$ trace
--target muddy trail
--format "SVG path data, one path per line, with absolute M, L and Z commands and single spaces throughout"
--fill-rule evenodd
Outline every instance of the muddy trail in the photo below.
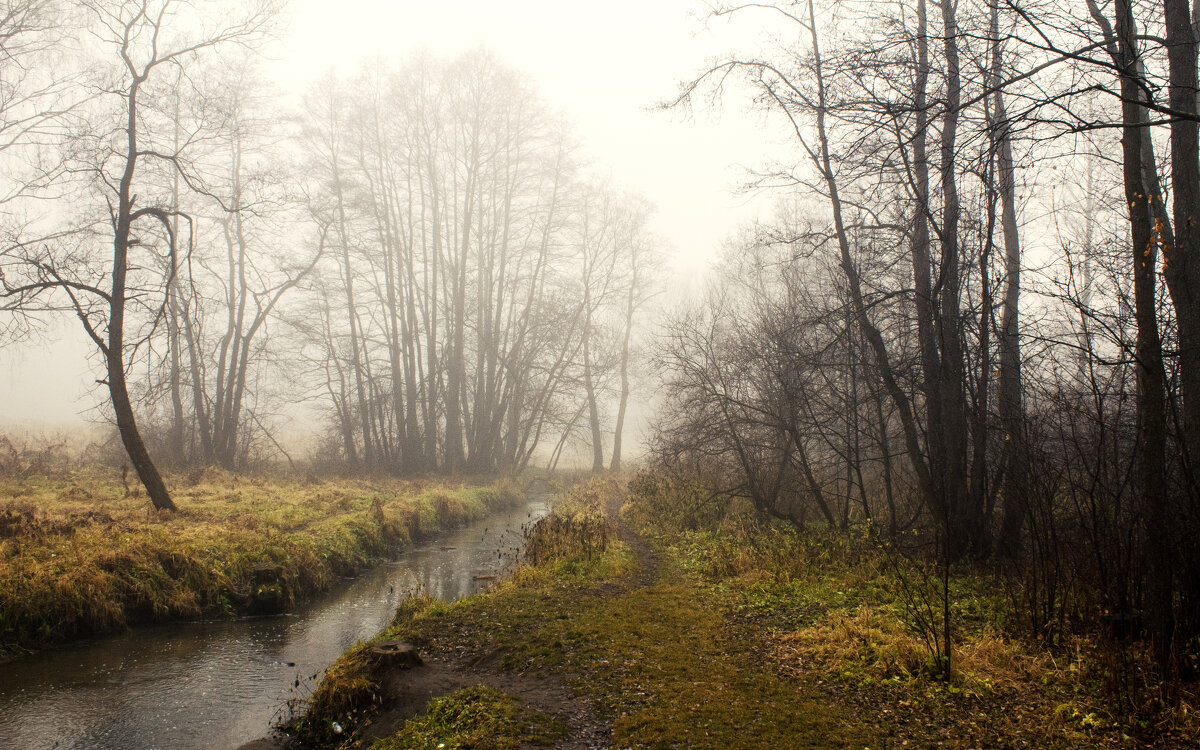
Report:
M 621 516 L 620 510 L 621 496 L 617 496 L 610 499 L 605 509 L 605 514 L 616 529 L 619 540 L 628 546 L 634 553 L 638 561 L 638 569 L 635 579 L 638 588 L 643 588 L 653 585 L 658 578 L 659 564 L 657 553 L 653 549 L 641 536 L 631 529 Z

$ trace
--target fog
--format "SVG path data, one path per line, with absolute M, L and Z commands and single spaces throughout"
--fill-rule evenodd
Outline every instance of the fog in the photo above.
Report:
M 652 205 L 647 224 L 668 275 L 658 308 L 694 294 L 723 241 L 735 228 L 760 212 L 770 197 L 739 189 L 747 179 L 746 167 L 763 163 L 778 139 L 764 137 L 763 116 L 738 108 L 663 111 L 660 107 L 704 61 L 759 38 L 757 25 L 708 19 L 706 5 L 686 0 L 608 3 L 604 7 L 558 2 L 343 2 L 334 10 L 318 0 L 302 0 L 290 3 L 275 20 L 270 34 L 254 41 L 257 63 L 280 112 L 297 113 L 312 83 L 329 74 L 352 77 L 368 69 L 398 65 L 422 53 L 447 61 L 469 50 L 485 50 L 525 79 L 548 108 L 561 115 L 577 146 L 581 169 L 599 176 L 617 189 L 645 197 Z M 107 422 L 102 360 L 75 320 L 61 316 L 42 316 L 38 331 L 21 342 L 0 347 L 0 421 L 25 428 L 79 429 L 81 425 Z M 293 404 L 278 410 L 277 431 L 291 442 L 304 442 L 320 412 Z M 641 390 L 633 399 L 628 439 L 636 442 L 646 398 Z

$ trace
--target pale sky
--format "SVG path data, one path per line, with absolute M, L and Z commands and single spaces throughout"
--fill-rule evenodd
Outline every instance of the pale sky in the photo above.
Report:
M 405 59 L 422 48 L 443 57 L 480 45 L 529 77 L 550 107 L 563 113 L 582 143 L 585 159 L 617 186 L 646 196 L 657 208 L 651 229 L 669 243 L 673 288 L 692 286 L 736 226 L 767 212 L 774 197 L 739 193 L 736 187 L 746 179 L 745 167 L 761 166 L 778 147 L 779 128 L 746 111 L 745 99 L 731 96 L 720 112 L 699 110 L 692 114 L 656 111 L 655 105 L 675 94 L 679 82 L 697 74 L 709 60 L 752 45 L 761 32 L 752 25 L 770 18 L 749 16 L 735 25 L 724 19 L 709 20 L 704 0 L 609 0 L 605 3 L 553 0 L 292 0 L 274 58 L 265 68 L 283 91 L 298 92 L 329 69 L 352 74 L 365 58 Z M 0 347 L 0 423 L 75 425 L 100 396 L 78 324 L 68 320 L 55 335 L 33 345 Z

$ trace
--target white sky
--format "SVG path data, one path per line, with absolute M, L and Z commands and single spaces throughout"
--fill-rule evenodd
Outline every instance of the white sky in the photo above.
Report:
M 745 168 L 763 164 L 778 147 L 778 126 L 766 127 L 760 116 L 746 113 L 745 100 L 732 95 L 721 112 L 699 110 L 692 115 L 654 110 L 655 104 L 674 95 L 679 82 L 697 74 L 709 60 L 753 43 L 759 33 L 750 24 L 767 20 L 761 16 L 732 24 L 724 19 L 708 20 L 704 0 L 609 0 L 603 3 L 553 0 L 292 0 L 275 60 L 266 67 L 283 91 L 296 92 L 331 68 L 351 74 L 365 58 L 403 59 L 422 48 L 446 57 L 479 45 L 489 49 L 505 62 L 529 76 L 549 106 L 562 112 L 573 126 L 593 167 L 621 187 L 646 196 L 658 209 L 651 229 L 669 243 L 674 289 L 692 285 L 736 226 L 768 210 L 772 196 L 739 194 L 735 187 L 746 179 Z M 96 400 L 95 375 L 86 358 L 87 346 L 72 320 L 43 344 L 0 347 L 0 423 L 75 425 Z

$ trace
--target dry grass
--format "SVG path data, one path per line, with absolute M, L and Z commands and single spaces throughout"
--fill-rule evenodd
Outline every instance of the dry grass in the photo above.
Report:
M 487 487 L 393 480 L 300 481 L 241 476 L 210 470 L 197 478 L 172 477 L 171 488 L 180 510 L 175 514 L 154 512 L 145 497 L 126 491 L 118 477 L 97 471 L 63 479 L 26 478 L 0 481 L 0 651 L 15 651 L 117 630 L 138 622 L 230 614 L 246 611 L 253 601 L 252 578 L 255 566 L 278 567 L 278 590 L 285 607 L 328 587 L 337 576 L 349 575 L 421 536 L 486 514 L 490 509 L 515 504 L 524 494 L 508 481 Z
M 926 650 L 923 643 L 913 636 L 895 619 L 881 616 L 876 608 L 863 604 L 854 612 L 833 611 L 825 621 L 797 631 L 777 633 L 771 638 L 772 654 L 787 672 L 798 675 L 815 671 L 823 674 L 845 676 L 856 675 L 865 680 L 883 681 L 892 680 L 911 680 L 923 671 L 926 660 Z
M 889 684 L 910 689 L 937 673 L 925 643 L 893 613 L 869 604 L 863 604 L 852 610 L 834 610 L 823 620 L 799 630 L 772 633 L 767 639 L 771 655 L 785 671 L 797 675 L 815 673 L 862 685 Z M 956 645 L 953 655 L 956 685 L 963 690 L 976 693 L 1013 692 L 1050 669 L 1050 658 L 1044 653 L 1030 653 L 1024 645 L 990 629 Z

